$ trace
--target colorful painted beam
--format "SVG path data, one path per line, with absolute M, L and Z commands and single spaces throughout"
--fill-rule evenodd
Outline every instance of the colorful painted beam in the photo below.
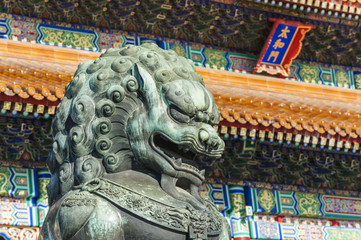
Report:
M 342 197 L 299 192 L 289 192 L 264 189 L 260 189 L 231 185 L 212 184 L 208 183 L 201 186 L 199 190 L 202 197 L 208 199 L 218 206 L 220 210 L 228 220 L 231 227 L 232 236 L 235 240 L 258 239 L 358 239 L 361 232 L 361 214 L 359 206 L 361 198 Z M 343 235 L 348 238 L 338 238 Z M 251 211 L 247 210 L 251 207 Z
M 0 168 L 0 193 L 0 225 L 37 227 L 41 226 L 48 210 L 48 205 L 46 191 L 46 185 L 49 181 L 50 177 L 48 170 L 19 169 L 7 168 Z
M 19 226 L 39 226 L 38 208 L 36 207 L 30 207 L 25 203 L 17 203 L 16 199 L 11 198 L 11 200 L 4 198 L 0 198 L 0 225 Z
M 244 187 L 245 191 L 246 205 L 252 206 L 254 214 L 276 214 L 284 216 L 316 217 L 340 219 L 350 219 L 361 220 L 361 198 L 356 198 L 339 196 L 318 194 L 298 192 L 287 192 L 274 190 L 250 188 L 251 187 Z
M 230 206 L 230 199 L 228 191 L 228 187 L 227 185 L 213 184 L 202 184 L 199 189 L 200 196 L 205 199 L 207 199 L 216 204 L 220 212 L 224 215 L 226 215 L 226 211 L 229 210 Z
M 361 239 L 361 233 L 360 222 L 346 221 L 324 220 L 309 218 L 280 218 L 276 216 L 262 216 L 258 217 L 246 219 L 249 225 L 249 237 L 252 239 L 293 239 L 297 240 L 310 239 L 320 239 L 324 240 L 337 239 L 358 240 Z
M 260 226 L 271 228 L 277 227 L 281 230 L 276 237 L 291 237 L 294 226 L 291 228 L 289 223 L 299 224 L 297 221 L 307 221 L 313 217 L 321 217 L 320 221 L 327 221 L 332 223 L 328 226 L 339 227 L 335 228 L 320 229 L 326 234 L 337 234 L 341 231 L 351 232 L 349 237 L 354 237 L 354 229 L 346 231 L 342 225 L 345 221 L 337 220 L 336 224 L 329 219 L 350 219 L 361 220 L 361 198 L 349 197 L 342 197 L 324 194 L 317 194 L 301 192 L 291 192 L 258 188 L 253 188 L 236 185 L 228 185 L 205 183 L 199 189 L 200 195 L 216 204 L 227 219 L 232 227 L 232 235 L 237 239 L 243 239 L 249 236 L 261 239 L 266 236 L 261 230 Z M 47 211 L 46 185 L 49 181 L 50 173 L 44 169 L 37 172 L 38 197 L 34 205 L 25 198 L 21 198 L 1 197 L 0 202 L 1 215 L 0 225 L 33 226 L 41 226 Z M 359 222 L 351 222 L 359 226 Z M 267 224 L 262 224 L 267 218 Z M 271 222 L 279 221 L 276 225 Z M 265 217 L 259 214 L 267 214 Z M 289 217 L 278 217 L 280 216 L 291 216 Z M 251 207 L 251 212 L 247 208 Z M 294 239 L 302 239 L 297 237 Z
M 199 193 L 201 197 L 208 200 L 212 202 L 217 206 L 220 211 L 228 220 L 231 227 L 232 236 L 236 239 L 241 239 L 244 237 L 249 238 L 248 222 L 247 224 L 244 219 L 245 215 L 245 205 L 244 190 L 242 186 L 232 186 L 217 184 L 211 184 L 203 183 L 199 189 Z
M 37 179 L 36 171 L 32 169 L 8 168 L 0 167 L 0 196 L 4 197 L 25 198 L 31 202 L 38 196 L 38 192 Z
M 48 199 L 46 186 L 50 181 L 51 176 L 49 171 L 44 169 L 39 169 L 41 170 L 37 170 L 38 184 L 39 193 L 38 197 L 36 201 L 36 205 L 38 209 L 38 214 L 39 226 L 42 226 L 49 208 L 48 205 Z
M 18 227 L 10 226 L 0 225 L 0 237 L 6 238 L 4 239 L 7 240 L 35 240 L 37 239 L 40 232 L 40 228 L 36 227 Z

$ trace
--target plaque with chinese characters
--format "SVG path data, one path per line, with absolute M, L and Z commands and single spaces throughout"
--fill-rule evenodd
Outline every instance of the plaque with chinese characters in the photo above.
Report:
M 297 22 L 290 21 L 286 21 L 279 19 L 269 19 L 274 22 L 273 28 L 263 48 L 255 69 L 255 73 L 265 72 L 272 75 L 280 75 L 286 77 L 289 75 L 289 69 L 291 65 L 293 60 L 297 57 L 302 47 L 302 41 L 306 33 L 314 27 L 311 25 L 307 25 Z

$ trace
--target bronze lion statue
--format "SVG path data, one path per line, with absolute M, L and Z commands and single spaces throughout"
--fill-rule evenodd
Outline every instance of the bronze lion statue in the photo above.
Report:
M 231 239 L 229 225 L 213 204 L 200 198 L 198 194 L 198 188 L 204 179 L 204 171 L 198 170 L 196 157 L 216 158 L 221 156 L 225 145 L 212 126 L 219 123 L 219 112 L 212 95 L 205 87 L 201 76 L 196 73 L 194 65 L 191 61 L 179 56 L 172 50 L 163 50 L 153 43 L 145 43 L 141 46 L 129 46 L 119 49 L 109 49 L 98 58 L 80 64 L 72 80 L 66 87 L 66 93 L 58 107 L 53 124 L 54 143 L 47 164 L 52 174 L 51 180 L 47 187 L 50 209 L 40 234 L 40 239 L 69 239 L 73 240 L 84 239 L 158 239 Z

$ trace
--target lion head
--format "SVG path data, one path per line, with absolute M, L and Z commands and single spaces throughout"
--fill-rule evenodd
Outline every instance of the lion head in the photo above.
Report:
M 163 50 L 153 43 L 145 43 L 141 46 L 129 46 L 119 49 L 109 49 L 98 58 L 80 64 L 72 80 L 66 87 L 66 93 L 58 107 L 53 124 L 54 143 L 47 162 L 49 168 L 53 175 L 48 190 L 50 204 L 74 187 L 98 177 L 127 170 L 146 170 L 159 177 L 162 188 L 176 198 L 185 201 L 190 195 L 192 204 L 196 201 L 198 187 L 204 179 L 204 171 L 199 171 L 194 161 L 197 156 L 212 158 L 220 157 L 224 148 L 224 142 L 220 139 L 212 126 L 219 123 L 219 112 L 212 95 L 205 87 L 201 76 L 196 73 L 194 65 L 191 61 L 179 56 L 172 50 Z

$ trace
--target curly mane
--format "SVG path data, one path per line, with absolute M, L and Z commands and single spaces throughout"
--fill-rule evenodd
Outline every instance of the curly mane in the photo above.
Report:
M 153 77 L 159 91 L 162 84 L 181 78 L 203 83 L 202 77 L 196 73 L 193 63 L 183 57 L 179 57 L 173 50 L 163 50 L 154 44 L 146 43 L 141 46 L 129 46 L 119 49 L 109 49 L 97 59 L 84 62 L 80 64 L 72 80 L 66 87 L 66 93 L 58 107 L 53 124 L 53 131 L 54 141 L 52 150 L 48 157 L 47 164 L 52 174 L 51 180 L 48 186 L 49 204 L 51 205 L 60 197 L 69 191 L 75 186 L 81 185 L 94 178 L 102 176 L 106 173 L 112 173 L 132 169 L 136 163 L 131 149 L 127 132 L 127 123 L 137 109 L 145 104 L 137 92 L 143 83 L 138 80 L 134 69 L 135 64 L 139 64 L 143 68 Z

